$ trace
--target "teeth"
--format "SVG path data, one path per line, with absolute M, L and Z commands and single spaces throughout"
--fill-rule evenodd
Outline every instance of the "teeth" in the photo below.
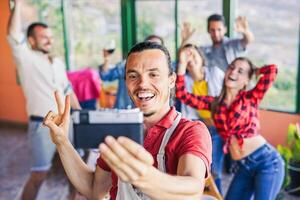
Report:
M 152 97 L 155 95 L 153 93 L 147 92 L 141 92 L 139 93 L 138 94 L 139 99 L 140 98 L 145 98 Z

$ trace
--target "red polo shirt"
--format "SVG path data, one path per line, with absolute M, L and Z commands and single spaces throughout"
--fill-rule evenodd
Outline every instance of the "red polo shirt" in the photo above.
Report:
M 192 154 L 202 159 L 208 171 L 211 163 L 212 147 L 210 135 L 205 125 L 198 121 L 190 121 L 186 119 L 182 118 L 179 123 L 177 127 L 173 133 L 165 149 L 166 163 L 166 169 L 168 174 L 175 175 L 177 171 L 177 167 L 179 159 L 182 155 L 187 154 Z M 154 126 L 147 130 L 146 136 L 144 140 L 144 147 L 147 151 L 151 153 L 155 161 L 154 165 L 157 169 L 157 162 L 156 157 L 164 135 L 166 130 L 170 128 L 176 117 L 177 113 L 174 107 L 172 107 L 165 117 L 161 120 Z M 117 190 L 117 178 L 116 174 L 112 171 L 112 187 L 110 191 L 111 199 L 113 200 L 116 198 Z M 106 171 L 111 171 L 108 165 L 99 157 L 97 161 L 97 165 L 101 168 Z

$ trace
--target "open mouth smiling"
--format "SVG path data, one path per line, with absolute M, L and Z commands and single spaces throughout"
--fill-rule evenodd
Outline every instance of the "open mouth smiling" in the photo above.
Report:
M 148 101 L 154 98 L 155 96 L 155 94 L 151 92 L 138 92 L 137 95 L 138 99 L 142 101 Z

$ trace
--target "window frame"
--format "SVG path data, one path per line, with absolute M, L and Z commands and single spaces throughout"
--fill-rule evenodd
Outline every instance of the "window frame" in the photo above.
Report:
M 121 36 L 122 44 L 122 54 L 124 59 L 129 51 L 132 45 L 136 44 L 137 38 L 137 34 L 136 9 L 135 5 L 136 1 L 148 1 L 146 0 L 121 0 L 121 22 L 122 32 Z M 225 18 L 228 29 L 227 36 L 233 36 L 234 17 L 235 19 L 237 0 L 223 0 L 223 7 L 222 5 L 223 14 Z M 267 108 L 262 110 L 266 110 L 279 112 L 296 114 L 300 114 L 300 25 L 299 23 L 298 46 L 298 62 L 296 86 L 296 108 L 295 112 L 291 112 L 287 111 L 270 109 Z M 69 69 L 69 64 L 70 60 L 68 38 L 68 29 L 66 20 L 65 15 L 66 9 L 66 5 L 63 0 L 61 0 L 61 10 L 63 19 L 64 43 L 65 50 L 65 54 L 67 69 Z M 175 48 L 177 51 L 179 46 L 178 42 L 179 38 L 177 23 L 178 23 L 178 0 L 168 0 L 171 1 L 175 1 L 174 18 L 175 28 L 174 32 L 175 36 Z

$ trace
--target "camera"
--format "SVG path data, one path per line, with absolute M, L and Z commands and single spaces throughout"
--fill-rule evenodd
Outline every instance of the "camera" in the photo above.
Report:
M 73 111 L 72 116 L 74 131 L 74 144 L 75 148 L 81 148 L 85 149 L 94 148 L 98 148 L 99 144 L 104 141 L 104 139 L 108 134 L 116 138 L 120 136 L 124 136 L 129 138 L 140 144 L 143 144 L 143 113 L 137 108 L 135 109 L 111 109 L 89 110 L 77 110 Z

